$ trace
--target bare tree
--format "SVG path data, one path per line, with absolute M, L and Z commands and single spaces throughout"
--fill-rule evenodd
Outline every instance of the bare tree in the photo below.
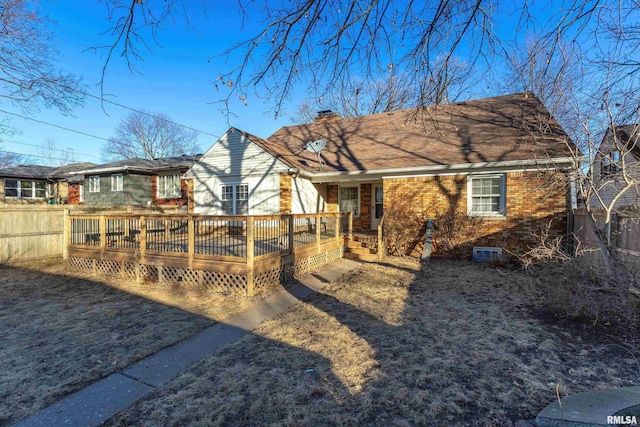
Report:
M 118 126 L 113 137 L 102 146 L 102 154 L 105 159 L 114 160 L 137 158 L 144 158 L 151 159 L 176 156 L 184 154 L 194 154 L 198 152 L 199 148 L 196 142 L 197 132 L 185 128 L 177 124 L 164 114 L 153 114 L 143 111 L 131 112 Z
M 0 150 L 0 169 L 18 165 L 24 163 L 24 157 L 21 155 L 16 153 L 8 152 Z
M 83 103 L 83 96 L 78 90 L 81 80 L 73 74 L 64 74 L 57 69 L 58 53 L 55 48 L 53 35 L 46 27 L 47 21 L 39 9 L 37 1 L 15 0 L 0 0 L 0 99 L 5 99 L 27 111 L 36 109 L 40 106 L 57 109 L 64 114 L 69 114 L 73 108 Z
M 313 101 L 303 101 L 298 107 L 291 119 L 293 123 L 308 123 L 313 121 L 317 112 L 321 110 L 331 110 L 343 117 L 352 117 L 385 112 L 406 108 L 415 107 L 419 93 L 419 87 L 406 79 L 391 76 L 387 79 L 370 82 L 357 79 L 353 79 L 337 87 L 335 91 Z
M 64 149 L 59 146 L 53 138 L 47 137 L 43 141 L 41 145 L 36 149 L 37 155 L 43 165 L 50 166 L 60 166 L 69 164 L 75 162 L 73 150 L 69 149 Z

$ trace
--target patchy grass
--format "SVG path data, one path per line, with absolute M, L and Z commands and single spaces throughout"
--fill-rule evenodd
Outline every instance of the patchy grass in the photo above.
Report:
M 0 426 L 11 424 L 81 388 L 171 344 L 175 343 L 224 318 L 249 306 L 251 299 L 227 297 L 212 293 L 189 291 L 177 287 L 154 284 L 144 285 L 67 273 L 63 263 L 32 269 L 0 266 L 0 376 Z
M 108 425 L 292 425 L 457 425 L 506 426 L 521 418 L 532 418 L 555 398 L 555 386 L 559 383 L 562 395 L 591 389 L 632 385 L 636 379 L 636 362 L 622 349 L 601 344 L 618 342 L 618 338 L 549 316 L 537 306 L 543 299 L 528 277 L 515 272 L 505 276 L 485 266 L 461 262 L 434 262 L 421 271 L 417 262 L 389 258 L 382 264 L 367 265 L 273 320 L 260 325 L 252 334 L 230 345 L 109 421 Z

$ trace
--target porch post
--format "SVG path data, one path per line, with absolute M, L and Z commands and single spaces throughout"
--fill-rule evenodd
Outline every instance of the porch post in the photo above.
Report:
M 247 283 L 247 296 L 254 296 L 254 227 L 254 216 L 246 216 L 246 253 L 247 273 L 246 277 Z

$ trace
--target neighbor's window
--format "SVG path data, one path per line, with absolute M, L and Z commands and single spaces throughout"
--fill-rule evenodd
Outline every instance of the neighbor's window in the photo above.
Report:
M 340 212 L 351 212 L 355 215 L 358 215 L 359 199 L 359 194 L 358 187 L 340 187 L 340 193 L 339 204 Z
M 490 176 L 483 176 L 469 177 L 468 181 L 469 201 L 469 214 L 476 215 L 505 215 L 505 179 L 504 175 L 494 175 Z
M 119 174 L 112 174 L 111 177 L 111 191 L 122 191 L 123 189 L 123 174 L 121 173 Z
M 5 182 L 5 197 L 30 198 L 46 198 L 47 194 L 47 183 L 43 181 L 37 181 L 17 180 L 7 179 Z
M 248 215 L 248 207 L 249 195 L 248 184 L 238 184 L 236 185 L 223 185 L 221 188 L 221 209 L 223 214 L 232 215 Z
M 84 185 L 83 184 L 79 184 L 79 201 L 80 203 L 84 203 L 85 201 L 84 189 Z
M 612 151 L 607 155 L 603 157 L 601 164 L 601 173 L 603 176 L 607 175 L 614 174 L 621 170 L 620 163 L 620 151 Z
M 181 195 L 180 179 L 180 175 L 166 175 L 162 176 L 158 176 L 158 198 L 180 198 L 182 194 Z
M 89 188 L 89 192 L 99 192 L 100 190 L 100 177 L 98 176 L 89 176 L 88 179 Z

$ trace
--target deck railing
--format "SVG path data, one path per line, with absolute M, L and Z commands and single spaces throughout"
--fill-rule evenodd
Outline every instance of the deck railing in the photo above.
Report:
M 342 245 L 352 232 L 352 215 L 348 213 L 322 213 L 312 214 L 241 216 L 213 216 L 173 214 L 169 215 L 158 214 L 146 215 L 127 214 L 111 215 L 69 215 L 65 229 L 66 256 L 70 256 L 180 268 L 215 271 L 223 273 L 244 274 L 247 278 L 247 294 L 253 295 L 253 276 L 258 272 L 267 270 L 271 266 L 281 263 L 281 258 L 305 256 Z

